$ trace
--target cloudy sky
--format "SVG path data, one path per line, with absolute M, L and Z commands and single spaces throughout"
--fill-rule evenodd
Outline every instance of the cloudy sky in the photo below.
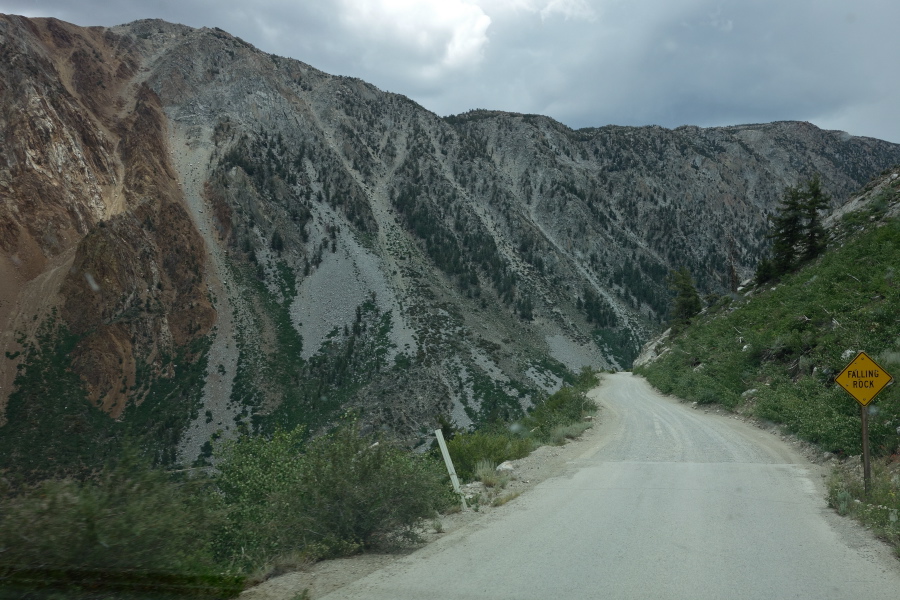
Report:
M 685 124 L 705 126 L 803 119 L 819 126 L 900 143 L 900 36 L 900 3 L 895 0 L 177 0 L 0 0 L 0 13 L 55 17 L 81 25 L 113 25 L 143 18 L 159 18 L 196 27 L 220 27 L 271 53 L 296 58 L 329 73 L 359 77 L 387 91 L 402 93 L 442 116 L 479 108 L 546 114 L 574 128 L 611 124 L 679 126 Z

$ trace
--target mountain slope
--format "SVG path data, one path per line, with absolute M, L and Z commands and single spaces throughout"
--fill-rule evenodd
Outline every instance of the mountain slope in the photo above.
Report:
M 0 365 L 0 408 L 8 401 L 6 439 L 44 438 L 65 423 L 85 441 L 137 435 L 163 461 L 190 461 L 209 453 L 211 439 L 248 429 L 269 430 L 303 423 L 319 429 L 349 407 L 359 409 L 371 428 L 388 428 L 413 443 L 423 440 L 441 414 L 464 426 L 520 413 L 535 395 L 557 388 L 571 368 L 628 366 L 639 345 L 663 320 L 668 302 L 663 276 L 672 267 L 688 265 L 705 292 L 724 292 L 750 273 L 765 245 L 764 224 L 785 186 L 817 172 L 836 205 L 874 173 L 900 161 L 900 146 L 790 122 L 718 128 L 607 127 L 574 131 L 546 117 L 485 111 L 440 118 L 407 99 L 354 79 L 328 75 L 298 61 L 268 55 L 220 29 L 193 29 L 150 19 L 112 28 L 79 28 L 59 21 L 0 16 L 2 155 L 0 166 L 0 269 L 6 282 L 0 302 L 1 343 L 9 358 Z M 59 403 L 28 375 L 52 356 L 79 381 L 69 402 Z M 93 412 L 66 412 L 91 403 L 113 418 L 96 420 Z

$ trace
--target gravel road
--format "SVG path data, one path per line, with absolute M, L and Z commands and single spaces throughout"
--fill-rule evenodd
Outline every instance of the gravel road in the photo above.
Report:
M 330 594 L 327 599 L 588 599 L 761 599 L 784 598 L 834 599 L 859 598 L 896 600 L 900 595 L 900 564 L 881 543 L 850 521 L 837 516 L 824 504 L 823 468 L 813 465 L 778 438 L 735 419 L 697 411 L 656 394 L 642 379 L 622 373 L 606 377 L 596 395 L 605 406 L 603 424 L 590 436 L 591 442 L 561 468 L 563 474 L 547 479 L 511 503 Z

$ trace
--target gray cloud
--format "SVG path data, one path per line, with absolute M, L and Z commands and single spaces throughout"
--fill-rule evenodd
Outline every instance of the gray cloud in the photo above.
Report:
M 160 18 L 196 27 L 219 26 L 267 51 L 301 60 L 327 72 L 362 78 L 386 90 L 405 94 L 438 114 L 458 113 L 476 107 L 546 114 L 572 127 L 656 124 L 671 127 L 689 123 L 704 126 L 795 119 L 900 143 L 900 127 L 896 109 L 900 80 L 892 74 L 900 60 L 900 48 L 891 29 L 900 19 L 900 4 L 889 0 L 858 0 L 852 4 L 827 0 L 760 0 L 751 3 L 737 0 L 553 0 L 335 0 L 329 4 L 311 0 L 263 0 L 252 3 L 223 0 L 140 1 L 0 0 L 0 12 L 55 17 L 82 25 L 113 25 L 141 18 Z

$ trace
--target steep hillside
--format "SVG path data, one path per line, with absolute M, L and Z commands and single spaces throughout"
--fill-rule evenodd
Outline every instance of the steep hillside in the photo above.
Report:
M 668 302 L 663 277 L 673 266 L 688 265 L 705 292 L 726 292 L 750 273 L 765 245 L 764 224 L 785 186 L 818 172 L 837 206 L 873 174 L 900 161 L 900 146 L 791 122 L 718 128 L 607 127 L 574 131 L 546 117 L 481 110 L 442 119 L 407 99 L 354 79 L 330 76 L 298 61 L 268 55 L 220 29 L 193 29 L 150 19 L 112 28 L 79 28 L 59 21 L 1 16 L 0 21 L 0 199 L 0 296 L 0 343 L 8 359 L 0 361 L 1 436 L 22 455 L 77 464 L 82 450 L 136 435 L 163 461 L 192 461 L 209 453 L 211 439 L 248 429 L 264 430 L 304 423 L 316 431 L 346 408 L 358 408 L 371 428 L 388 428 L 412 443 L 422 442 L 440 414 L 462 426 L 517 414 L 580 366 L 627 367 L 642 342 L 663 322 Z M 83 441 L 60 453 L 34 440 L 53 439 L 60 430 Z
M 751 288 L 733 300 L 728 297 L 696 318 L 685 330 L 663 339 L 636 361 L 636 370 L 663 391 L 699 403 L 716 402 L 763 419 L 783 424 L 791 431 L 833 453 L 846 456 L 861 452 L 859 405 L 834 382 L 834 378 L 861 349 L 896 377 L 900 374 L 900 288 L 896 274 L 900 259 L 900 166 L 875 179 L 836 212 L 829 222 L 830 250 L 809 265 L 761 288 Z M 870 437 L 874 454 L 885 456 L 900 452 L 900 393 L 894 384 L 880 392 L 870 412 Z

